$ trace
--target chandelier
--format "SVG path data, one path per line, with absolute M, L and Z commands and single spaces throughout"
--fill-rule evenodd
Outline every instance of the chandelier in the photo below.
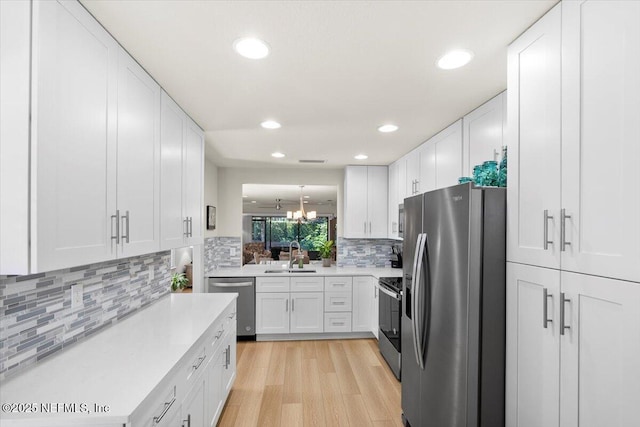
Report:
M 303 204 L 303 191 L 304 185 L 300 185 L 300 209 L 294 212 L 292 211 L 287 211 L 287 219 L 291 219 L 299 221 L 297 223 L 306 222 L 307 220 L 316 219 L 317 215 L 316 211 L 305 212 Z

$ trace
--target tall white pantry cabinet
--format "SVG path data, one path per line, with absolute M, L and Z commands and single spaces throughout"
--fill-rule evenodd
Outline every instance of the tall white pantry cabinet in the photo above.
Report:
M 165 163 L 167 153 L 162 151 L 161 95 L 166 96 L 158 84 L 76 0 L 1 2 L 1 87 L 2 95 L 0 137 L 0 274 L 31 274 L 161 251 L 162 235 L 169 232 L 161 223 L 176 223 L 186 234 L 180 236 L 180 246 L 202 243 L 202 180 L 204 139 L 202 131 L 185 114 L 184 157 L 177 166 L 182 199 L 174 219 L 166 206 L 169 192 L 161 186 L 161 165 Z
M 508 134 L 509 158 L 507 280 L 507 358 L 506 425 L 519 427 L 538 426 L 636 426 L 640 416 L 640 185 L 640 2 L 591 0 L 561 2 L 512 44 L 508 53 Z

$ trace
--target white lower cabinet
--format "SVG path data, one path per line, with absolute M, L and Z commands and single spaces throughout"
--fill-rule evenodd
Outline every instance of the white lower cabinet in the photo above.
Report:
M 276 292 L 256 292 L 256 334 L 285 334 L 289 333 L 289 292 L 284 293 Z M 259 284 L 260 278 L 257 279 Z
M 207 378 L 204 374 L 196 383 L 193 388 L 184 400 L 182 406 L 182 418 L 180 426 L 187 427 L 205 426 L 206 415 L 205 414 L 205 389 L 207 385 Z
M 352 324 L 352 331 L 357 332 L 372 331 L 372 321 L 374 310 L 374 278 L 367 276 L 353 277 L 353 301 Z M 377 305 L 375 308 L 377 314 Z
M 513 263 L 507 263 L 507 345 L 506 424 L 510 426 L 561 426 L 565 427 L 628 426 L 636 425 L 639 414 L 640 396 L 640 299 L 640 284 Z
M 315 333 L 324 331 L 324 297 L 323 292 L 297 292 L 291 294 L 290 333 Z

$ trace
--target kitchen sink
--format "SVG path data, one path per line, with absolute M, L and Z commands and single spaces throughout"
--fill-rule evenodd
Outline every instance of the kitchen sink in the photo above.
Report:
M 316 269 L 268 269 L 270 270 L 265 270 L 265 273 L 269 274 L 286 273 L 316 273 Z

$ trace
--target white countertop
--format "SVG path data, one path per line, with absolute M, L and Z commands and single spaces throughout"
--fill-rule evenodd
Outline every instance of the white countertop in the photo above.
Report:
M 344 267 L 324 267 L 320 264 L 305 264 L 303 269 L 307 270 L 314 269 L 317 273 L 265 273 L 266 270 L 273 270 L 282 268 L 287 269 L 289 265 L 285 262 L 281 264 L 248 264 L 239 268 L 221 268 L 213 270 L 208 274 L 208 277 L 257 277 L 300 276 L 372 276 L 378 279 L 381 277 L 402 277 L 402 269 L 398 268 L 366 268 Z M 297 266 L 292 269 L 297 269 Z
M 3 425 L 17 425 L 38 424 L 35 419 L 47 417 L 50 421 L 45 425 L 78 425 L 84 422 L 96 423 L 102 420 L 111 424 L 123 424 L 129 422 L 129 417 L 134 411 L 224 311 L 227 306 L 238 296 L 234 293 L 222 294 L 170 294 L 148 307 L 83 341 L 7 381 L 0 384 L 0 403 L 36 403 L 38 407 L 42 403 L 86 403 L 92 410 L 93 404 L 108 405 L 110 409 L 106 414 L 67 413 L 51 414 L 24 414 L 0 412 L 0 419 Z

